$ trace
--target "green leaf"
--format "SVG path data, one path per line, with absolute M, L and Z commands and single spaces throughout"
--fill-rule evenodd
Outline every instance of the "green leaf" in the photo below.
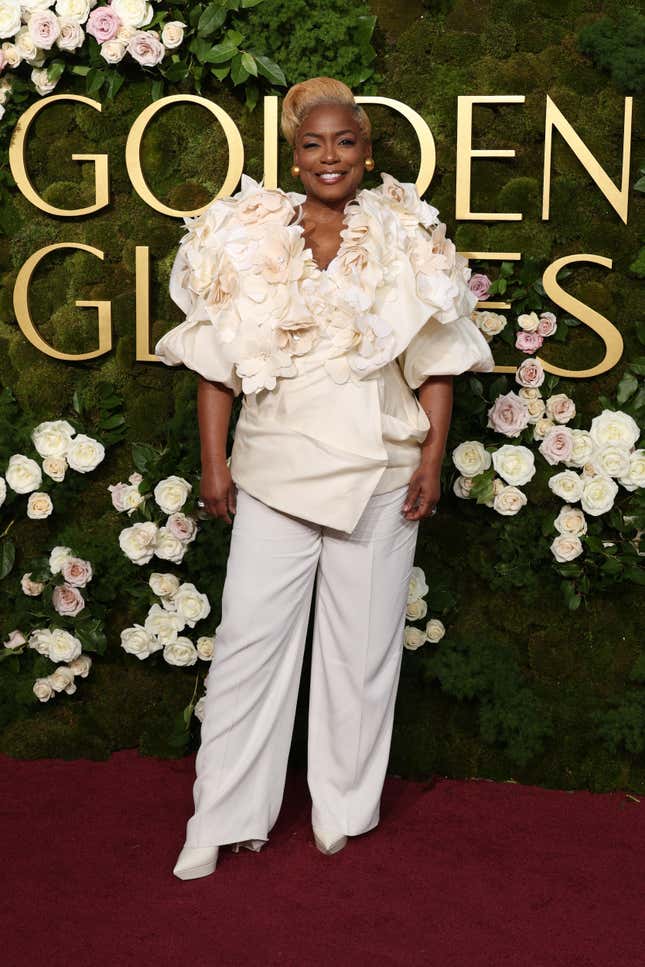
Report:
M 60 59 L 55 59 L 47 65 L 47 76 L 50 81 L 56 81 L 60 78 L 64 71 L 66 66 L 64 61 Z
M 132 454 L 133 462 L 137 470 L 145 475 L 149 469 L 155 465 L 160 457 L 160 453 L 151 446 L 147 444 L 134 443 L 132 446 Z
M 102 88 L 105 78 L 105 72 L 96 68 L 92 68 L 87 75 L 86 80 L 86 90 L 87 96 L 92 97 L 96 96 Z
M 213 64 L 225 63 L 233 58 L 238 52 L 237 45 L 233 44 L 229 41 L 224 41 L 221 43 L 213 46 L 204 58 L 205 62 Z
M 0 542 L 0 580 L 4 579 L 12 570 L 15 562 L 15 546 L 12 540 L 8 539 L 5 539 Z
M 249 73 L 242 64 L 242 56 L 238 53 L 233 59 L 231 65 L 231 79 L 233 80 L 233 84 L 236 86 L 242 83 L 250 76 Z
M 277 85 L 286 86 L 286 79 L 284 74 L 280 67 L 264 55 L 254 52 L 254 56 L 258 69 L 259 74 L 263 76 L 272 83 Z
M 634 375 L 634 374 L 627 371 L 623 376 L 618 385 L 616 397 L 619 404 L 623 404 L 635 393 L 638 388 L 638 381 Z
M 230 64 L 220 68 L 211 67 L 211 73 L 219 80 L 223 80 L 230 72 Z
M 228 10 L 228 5 L 226 0 L 216 0 L 206 7 L 202 13 L 197 24 L 197 31 L 200 37 L 209 36 L 222 26 L 226 18 Z
M 628 364 L 629 368 L 635 373 L 639 375 L 645 375 L 645 356 L 641 356 L 632 361 Z
M 250 75 L 257 76 L 258 72 L 258 68 L 252 55 L 247 52 L 243 52 L 241 58 L 241 63 L 244 68 Z

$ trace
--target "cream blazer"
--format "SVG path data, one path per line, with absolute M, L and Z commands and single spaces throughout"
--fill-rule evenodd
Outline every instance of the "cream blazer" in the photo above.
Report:
M 371 496 L 406 485 L 417 466 L 430 423 L 414 392 L 428 376 L 492 370 L 495 364 L 487 341 L 471 317 L 477 298 L 466 285 L 472 272 L 446 235 L 437 210 L 420 199 L 415 186 L 381 172 L 382 186 L 362 190 L 346 205 L 339 252 L 326 269 L 318 268 L 302 238 L 302 194 L 266 188 L 244 175 L 240 192 L 230 198 L 216 199 L 199 217 L 184 219 L 187 229 L 171 267 L 170 295 L 187 317 L 158 341 L 154 351 L 167 366 L 181 364 L 244 395 L 230 460 L 231 477 L 240 488 L 277 509 L 350 534 Z

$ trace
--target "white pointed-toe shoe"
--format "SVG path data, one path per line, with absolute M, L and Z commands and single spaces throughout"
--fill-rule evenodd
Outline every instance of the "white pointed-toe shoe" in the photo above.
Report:
M 347 843 L 347 836 L 329 833 L 319 830 L 313 829 L 315 843 L 318 849 L 323 853 L 327 855 L 333 854 L 344 848 Z
M 174 875 L 180 879 L 185 880 L 206 876 L 212 873 L 216 867 L 220 847 L 190 847 L 185 845 L 182 849 L 173 870 Z

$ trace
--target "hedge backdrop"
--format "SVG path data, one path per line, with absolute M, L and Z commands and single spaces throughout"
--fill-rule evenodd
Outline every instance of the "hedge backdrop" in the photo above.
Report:
M 8 655 L 0 665 L 0 751 L 16 757 L 108 757 L 116 748 L 137 747 L 145 754 L 180 756 L 199 742 L 199 721 L 182 713 L 197 694 L 196 671 L 137 659 L 120 648 L 119 630 L 138 621 L 152 600 L 145 576 L 119 551 L 118 534 L 125 524 L 111 504 L 107 487 L 138 470 L 155 479 L 174 473 L 194 479 L 199 468 L 195 373 L 135 361 L 134 251 L 136 245 L 150 245 L 152 342 L 182 318 L 166 289 L 183 222 L 151 211 L 133 191 L 124 164 L 124 143 L 133 121 L 155 96 L 196 91 L 196 73 L 174 81 L 130 64 L 113 99 L 101 90 L 102 114 L 78 104 L 57 104 L 42 112 L 32 126 L 25 159 L 32 181 L 46 202 L 70 208 L 93 203 L 93 165 L 71 161 L 71 152 L 109 152 L 111 207 L 92 216 L 69 220 L 46 216 L 19 195 L 7 167 L 7 145 L 14 118 L 39 96 L 24 82 L 3 121 L 0 341 L 0 458 L 28 451 L 30 430 L 40 421 L 62 418 L 106 444 L 106 457 L 96 470 L 58 485 L 55 513 L 46 520 L 29 520 L 17 504 L 3 508 L 3 537 L 15 545 L 15 563 L 2 582 L 2 636 L 38 613 L 37 599 L 23 596 L 19 577 L 56 544 L 92 561 L 93 666 L 75 693 L 41 705 L 31 692 L 39 655 Z M 425 199 L 437 206 L 459 250 L 522 251 L 498 297 L 513 303 L 508 319 L 535 308 L 565 314 L 545 300 L 538 284 L 545 266 L 563 254 L 590 252 L 614 259 L 611 272 L 593 264 L 577 267 L 564 284 L 574 295 L 613 321 L 626 345 L 619 366 L 595 380 L 557 380 L 557 390 L 574 398 L 582 428 L 606 406 L 642 418 L 642 288 L 642 143 L 638 139 L 643 112 L 635 96 L 628 225 L 623 224 L 566 145 L 554 137 L 550 220 L 540 220 L 545 98 L 548 92 L 615 183 L 619 183 L 625 96 L 643 91 L 643 14 L 621 2 L 472 0 L 381 2 L 350 8 L 340 0 L 273 0 L 231 13 L 228 25 L 245 31 L 247 47 L 279 67 L 288 85 L 318 73 L 338 76 L 359 93 L 392 96 L 413 107 L 429 123 L 437 145 L 437 169 Z M 512 375 L 487 374 L 474 381 L 467 373 L 455 380 L 455 407 L 444 472 L 444 493 L 437 518 L 422 522 L 416 559 L 429 583 L 429 613 L 445 622 L 447 633 L 440 643 L 405 652 L 389 771 L 406 777 L 477 776 L 563 788 L 645 790 L 645 661 L 638 559 L 602 570 L 609 555 L 588 551 L 578 574 L 559 571 L 548 548 L 558 503 L 548 491 L 545 461 L 527 488 L 529 507 L 510 518 L 453 495 L 450 450 L 464 439 L 485 439 L 485 412 L 497 393 L 513 389 Z M 194 209 L 215 196 L 227 168 L 226 145 L 219 127 L 196 104 L 159 112 L 143 139 L 142 162 L 148 184 L 159 199 L 176 208 Z M 96 344 L 96 312 L 74 306 L 74 299 L 111 299 L 115 349 L 109 356 L 81 363 L 58 362 L 36 351 L 18 330 L 11 300 L 18 269 L 37 248 L 63 240 L 83 242 L 106 251 L 104 262 L 82 252 L 55 252 L 35 271 L 30 292 L 31 314 L 46 341 L 71 354 Z M 473 210 L 523 211 L 522 222 L 454 222 L 456 99 L 458 94 L 525 94 L 524 105 L 479 106 L 474 110 L 474 146 L 515 149 L 516 157 L 473 162 Z M 197 65 L 200 90 L 229 112 L 242 132 L 247 174 L 262 178 L 262 93 L 285 93 L 280 81 L 219 79 Z M 374 129 L 375 172 L 363 184 L 377 185 L 381 169 L 404 181 L 415 180 L 418 162 L 416 138 L 406 122 L 384 107 L 368 106 Z M 207 519 L 181 569 L 182 578 L 208 594 L 213 608 L 209 628 L 216 626 L 230 527 Z M 565 337 L 544 346 L 543 357 L 576 369 L 596 364 L 603 345 L 591 330 L 570 321 Z M 643 511 L 637 496 L 630 496 L 631 526 L 621 511 L 602 521 L 602 535 L 631 546 Z M 306 763 L 307 648 L 290 761 Z M 517 365 L 521 357 L 508 338 L 492 343 L 497 364 Z M 280 140 L 280 185 L 287 190 L 300 189 L 289 173 L 291 150 Z M 87 93 L 86 76 L 66 73 L 55 92 Z M 500 279 L 499 263 L 471 262 L 473 270 Z M 177 19 L 187 20 L 188 5 L 176 4 Z M 91 651 L 92 627 L 84 630 Z

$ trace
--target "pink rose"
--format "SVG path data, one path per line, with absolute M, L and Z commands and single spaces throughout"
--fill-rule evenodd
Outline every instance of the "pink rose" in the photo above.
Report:
M 160 41 L 155 31 L 149 31 L 137 30 L 130 39 L 127 46 L 127 50 L 134 60 L 141 65 L 147 67 L 152 67 L 159 63 L 163 58 L 166 51 L 164 46 Z
M 498 396 L 492 406 L 488 411 L 488 419 L 487 426 L 509 437 L 517 437 L 528 424 L 528 411 L 524 402 L 513 390 L 506 394 Z
M 195 539 L 197 531 L 196 524 L 194 519 L 180 512 L 177 512 L 170 515 L 167 520 L 166 527 L 171 534 L 183 543 L 187 543 L 191 542 Z
M 553 465 L 559 462 L 569 460 L 572 454 L 574 439 L 571 430 L 567 427 L 552 427 L 546 434 L 539 447 L 540 451 L 549 464 Z
M 541 336 L 546 337 L 552 336 L 557 330 L 556 318 L 554 314 L 550 312 L 540 313 L 539 322 L 537 329 L 537 331 Z
M 75 587 L 84 587 L 91 579 L 93 575 L 91 564 L 89 562 L 77 557 L 69 557 L 64 560 L 61 569 L 61 574 L 65 581 Z
M 574 401 L 565 394 L 561 393 L 550 396 L 546 403 L 546 410 L 547 416 L 558 423 L 563 424 L 568 422 L 576 416 L 576 409 Z
M 516 380 L 521 386 L 528 387 L 535 387 L 540 386 L 544 382 L 545 374 L 542 365 L 537 359 L 530 358 L 523 361 L 518 368 L 515 376 Z
M 108 489 L 111 493 L 112 503 L 115 509 L 120 512 L 125 511 L 130 506 L 126 503 L 125 496 L 131 492 L 131 485 L 120 482 L 113 485 L 108 485 Z
M 12 649 L 20 647 L 26 643 L 26 637 L 17 629 L 10 632 L 7 640 L 3 642 L 3 647 Z
M 122 22 L 117 13 L 109 6 L 101 6 L 103 7 L 93 9 L 90 13 L 86 23 L 86 32 L 94 37 L 101 44 L 109 40 L 114 39 Z
M 477 295 L 479 300 L 483 300 L 488 299 L 491 281 L 485 274 L 476 273 L 471 276 L 468 283 L 469 287 L 473 293 Z
M 133 472 L 128 479 L 130 484 L 134 486 L 138 486 L 142 482 L 143 476 L 138 472 Z
M 532 353 L 541 347 L 543 343 L 543 337 L 537 332 L 531 332 L 522 330 L 517 332 L 515 347 L 523 352 Z
M 60 29 L 56 15 L 47 9 L 37 9 L 32 12 L 28 22 L 28 33 L 30 37 L 39 48 L 47 50 L 50 49 L 60 34 Z
M 59 614 L 74 617 L 84 608 L 85 604 L 83 597 L 77 587 L 66 583 L 61 585 L 57 585 L 52 594 L 52 605 Z

